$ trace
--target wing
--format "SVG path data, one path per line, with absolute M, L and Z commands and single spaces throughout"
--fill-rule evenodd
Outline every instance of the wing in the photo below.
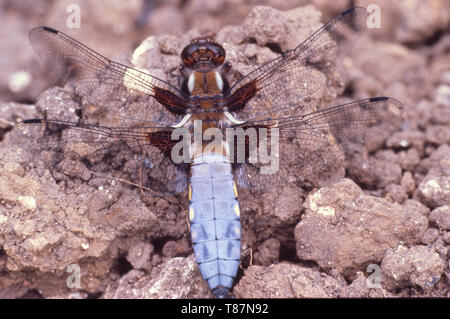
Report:
M 301 116 L 248 122 L 236 127 L 249 128 L 265 128 L 267 132 L 267 143 L 262 144 L 261 140 L 265 138 L 264 131 L 258 135 L 258 161 L 251 162 L 250 157 L 246 156 L 246 164 L 236 164 L 237 180 L 241 187 L 255 189 L 284 185 L 289 182 L 297 182 L 309 180 L 324 173 L 332 167 L 341 165 L 346 155 L 359 148 L 374 136 L 384 136 L 388 134 L 390 129 L 399 123 L 402 117 L 402 104 L 397 100 L 385 97 L 378 97 L 348 103 Z M 246 147 L 246 152 L 250 152 L 252 147 Z
M 158 78 L 141 71 L 110 60 L 106 58 L 63 33 L 48 27 L 36 27 L 30 31 L 29 40 L 33 48 L 52 71 L 74 88 L 76 94 L 85 98 L 87 102 L 98 108 L 105 114 L 141 123 L 156 123 L 160 125 L 169 125 L 177 121 L 185 112 L 186 100 L 184 94 L 168 83 Z
M 103 179 L 125 181 L 136 186 L 141 185 L 159 193 L 177 193 L 183 191 L 187 184 L 188 164 L 173 164 L 170 158 L 170 152 L 173 145 L 178 142 L 171 139 L 172 127 L 107 127 L 56 120 L 30 119 L 21 122 L 14 127 L 10 134 L 12 142 L 43 162 L 47 167 L 63 173 L 72 177 L 80 178 L 86 181 L 97 181 Z
M 325 86 L 326 80 L 334 71 L 343 58 L 348 55 L 354 44 L 366 27 L 367 12 L 365 8 L 352 8 L 340 14 L 315 32 L 297 47 L 266 63 L 242 78 L 230 88 L 226 96 L 228 111 L 236 112 L 241 119 L 249 120 L 300 115 L 304 111 L 302 102 L 305 98 L 309 97 L 320 88 Z

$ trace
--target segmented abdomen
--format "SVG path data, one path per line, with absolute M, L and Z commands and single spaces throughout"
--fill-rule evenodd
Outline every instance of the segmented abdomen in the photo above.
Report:
M 219 297 L 225 297 L 232 286 L 235 277 L 239 268 L 240 250 L 241 225 L 239 220 L 240 214 L 239 204 L 237 200 L 237 192 L 228 158 L 222 155 L 204 155 L 194 159 L 191 169 L 191 177 L 189 190 L 190 194 L 189 217 L 191 225 L 191 235 L 195 257 L 202 275 L 215 295 Z

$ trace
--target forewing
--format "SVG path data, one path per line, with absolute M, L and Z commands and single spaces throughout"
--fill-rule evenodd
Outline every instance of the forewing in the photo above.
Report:
M 109 116 L 123 118 L 140 123 L 156 123 L 166 125 L 172 124 L 185 113 L 186 100 L 182 93 L 165 81 L 141 71 L 110 60 L 61 32 L 47 27 L 36 27 L 29 33 L 29 41 L 36 52 L 49 67 L 55 73 L 74 88 L 76 93 L 85 98 L 87 102 L 93 105 Z
M 104 179 L 128 182 L 136 186 L 143 186 L 161 194 L 182 192 L 186 186 L 188 169 L 185 164 L 175 165 L 170 158 L 170 151 L 175 142 L 171 140 L 172 129 L 168 127 L 106 127 L 56 120 L 32 119 L 23 121 L 16 125 L 10 133 L 12 142 L 43 162 L 48 168 L 85 181 Z
M 350 51 L 359 37 L 366 27 L 367 12 L 365 8 L 352 8 L 340 14 L 315 32 L 297 47 L 268 62 L 242 78 L 231 87 L 227 99 L 227 105 L 229 110 L 237 113 L 242 120 L 284 117 L 301 115 L 304 110 L 302 102 L 305 98 L 310 96 L 326 83 L 326 79 L 331 75 L 342 60 Z
M 248 162 L 243 165 L 237 165 L 238 181 L 241 186 L 252 189 L 275 187 L 291 182 L 299 182 L 307 180 L 314 182 L 314 179 L 333 167 L 341 165 L 346 155 L 358 149 L 374 136 L 386 136 L 391 128 L 400 123 L 402 112 L 402 104 L 395 99 L 384 97 L 378 97 L 348 103 L 312 113 L 303 116 L 248 122 L 241 127 L 266 127 L 268 131 L 268 140 L 278 132 L 279 138 L 279 157 L 272 154 L 274 146 L 264 151 L 273 156 L 272 162 L 263 163 L 259 157 L 256 163 Z M 264 174 L 264 170 L 271 172 L 270 166 L 275 164 L 278 159 L 277 169 L 274 173 Z M 258 154 L 263 154 L 258 149 Z

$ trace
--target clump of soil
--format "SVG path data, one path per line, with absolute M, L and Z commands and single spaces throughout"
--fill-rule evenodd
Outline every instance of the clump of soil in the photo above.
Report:
M 374 96 L 391 96 L 401 101 L 405 108 L 403 122 L 386 137 L 375 138 L 367 147 L 324 177 L 318 177 L 306 185 L 293 185 L 256 192 L 241 190 L 240 195 L 243 226 L 243 272 L 239 274 L 233 293 L 238 298 L 271 297 L 366 297 L 449 296 L 450 194 L 450 64 L 449 8 L 447 2 L 401 1 L 395 3 L 380 1 L 383 26 L 364 35 L 322 92 L 311 98 L 310 103 L 322 107 Z M 19 41 L 2 50 L 0 68 L 5 75 L 0 83 L 0 129 L 3 139 L 0 145 L 0 298 L 15 298 L 38 294 L 43 297 L 84 298 L 199 298 L 212 296 L 201 277 L 193 258 L 186 219 L 187 193 L 163 198 L 119 182 L 95 183 L 51 171 L 9 141 L 8 134 L 16 120 L 41 116 L 44 111 L 72 121 L 78 114 L 68 111 L 81 105 L 68 88 L 51 88 L 35 98 L 45 87 L 54 86 L 55 80 L 28 47 L 26 36 L 29 29 L 36 24 L 64 25 L 57 14 L 64 5 L 40 1 L 35 5 L 51 13 L 26 20 L 29 9 L 9 2 L 0 13 L 5 21 L 0 38 L 9 38 L 13 34 L 21 34 Z M 193 37 L 206 34 L 203 26 L 210 25 L 216 41 L 223 44 L 233 68 L 230 83 L 286 50 L 293 48 L 330 18 L 348 6 L 347 1 L 338 1 L 333 7 L 320 0 L 308 5 L 294 3 L 297 8 L 287 7 L 276 1 L 269 2 L 284 11 L 262 6 L 252 8 L 237 1 L 232 11 L 226 1 L 208 1 L 208 7 L 199 13 L 199 1 L 173 1 L 153 8 L 149 30 L 158 35 L 142 39 L 142 32 L 134 29 L 135 19 L 141 9 L 139 5 L 107 9 L 121 14 L 122 23 L 115 29 L 109 29 L 116 17 L 102 26 L 94 23 L 86 25 L 87 38 L 80 40 L 105 55 L 147 70 L 177 86 L 176 70 L 180 62 L 179 54 Z M 74 264 L 82 271 L 80 285 L 67 286 L 68 267 Z M 101 8 L 94 4 L 89 4 L 93 18 Z M 111 41 L 113 35 L 126 40 Z M 356 1 L 360 5 L 367 5 L 365 1 Z M 76 33 L 61 30 L 76 37 Z M 226 19 L 234 13 L 234 20 Z

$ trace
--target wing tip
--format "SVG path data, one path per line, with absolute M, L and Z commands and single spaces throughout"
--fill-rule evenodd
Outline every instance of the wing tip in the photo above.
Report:
M 35 124 L 44 122 L 40 119 L 28 119 L 24 120 L 20 123 L 25 124 Z
M 34 33 L 34 32 L 43 30 L 48 32 L 56 34 L 60 32 L 59 31 L 50 27 L 44 26 L 38 26 L 36 27 L 35 27 L 30 30 L 30 34 Z
M 390 97 L 382 96 L 378 96 L 380 97 L 373 97 L 368 99 L 369 103 L 370 102 L 389 101 L 391 106 L 395 107 L 397 112 L 401 114 L 402 113 L 404 108 L 402 102 L 394 98 Z
M 346 15 L 356 10 L 355 9 L 353 6 L 352 8 L 350 8 L 342 12 L 341 15 Z
M 49 32 L 57 34 L 59 31 L 57 31 L 57 30 L 50 27 L 44 26 L 41 27 L 41 28 L 46 31 Z
M 342 12 L 340 15 L 343 16 L 350 14 L 357 11 L 362 11 L 360 12 L 365 11 L 367 14 L 367 9 L 363 7 L 352 7 Z
M 31 29 L 28 36 L 29 40 L 33 47 L 33 45 L 34 37 L 40 33 L 44 32 L 42 31 L 54 34 L 58 34 L 61 33 L 57 30 L 50 27 L 44 26 L 38 26 Z
M 385 101 L 389 99 L 390 98 L 383 96 L 379 96 L 381 97 L 377 97 L 369 98 L 370 103 L 371 102 L 382 101 Z

